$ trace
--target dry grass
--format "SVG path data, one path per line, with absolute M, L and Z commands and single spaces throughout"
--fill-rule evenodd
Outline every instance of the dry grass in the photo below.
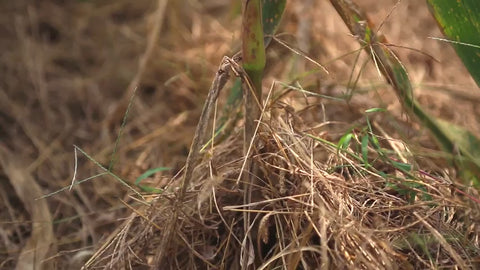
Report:
M 320 71 L 300 76 L 317 67 L 276 43 L 269 49 L 265 87 L 278 80 L 296 86 L 300 85 L 312 92 L 342 99 L 335 100 L 305 95 L 294 90 L 288 92 L 276 82 L 257 137 L 260 146 L 250 158 L 259 166 L 258 180 L 250 192 L 235 184 L 244 160 L 240 122 L 229 137 L 206 151 L 183 201 L 177 201 L 180 175 L 207 90 L 223 56 L 233 54 L 238 48 L 240 19 L 232 11 L 235 7 L 222 1 L 169 1 L 166 13 L 161 12 L 161 0 L 119 1 L 37 1 L 17 0 L 0 3 L 5 15 L 0 17 L 0 58 L 0 269 L 13 269 L 18 261 L 46 269 L 78 269 L 95 253 L 89 266 L 140 269 L 152 264 L 165 269 L 236 269 L 248 249 L 255 253 L 251 267 L 299 269 L 397 269 L 479 268 L 479 192 L 459 185 L 455 170 L 446 163 L 427 133 L 403 114 L 391 90 L 378 75 L 372 64 L 367 64 L 349 102 L 345 102 L 346 87 L 354 66 L 355 56 L 339 57 L 359 48 L 327 1 L 304 1 L 310 8 L 298 8 L 290 1 L 280 37 L 327 66 L 330 76 Z M 397 49 L 415 83 L 417 99 L 432 113 L 480 133 L 478 102 L 480 98 L 477 88 L 449 46 L 426 38 L 440 34 L 421 1 L 404 0 L 386 21 L 382 30 L 392 43 L 426 51 L 442 63 L 411 50 Z M 166 190 L 161 194 L 145 195 L 145 201 L 140 201 L 127 189 L 112 178 L 97 178 L 43 200 L 31 200 L 70 185 L 74 169 L 72 145 L 78 145 L 107 168 L 126 106 L 136 85 L 138 89 L 120 141 L 113 172 L 131 183 L 146 170 L 162 166 L 171 167 L 169 174 L 158 174 L 146 183 Z M 361 141 L 367 126 L 364 110 L 383 106 L 388 112 L 369 115 L 373 133 L 379 138 L 383 153 L 370 145 L 368 153 L 369 166 L 351 154 L 361 156 Z M 359 2 L 379 25 L 396 1 L 366 1 Z M 102 171 L 86 158 L 79 156 L 77 180 Z M 336 142 L 353 127 L 352 144 L 343 152 L 327 142 Z M 392 160 L 412 164 L 411 172 L 402 171 Z M 251 194 L 251 204 L 244 205 L 244 193 Z M 247 214 L 252 223 L 243 224 Z M 361 55 L 359 63 L 369 58 Z M 224 103 L 225 92 L 218 103 Z
M 266 111 L 263 130 L 256 136 L 262 146 L 252 158 L 260 170 L 257 183 L 250 192 L 252 203 L 243 205 L 244 194 L 250 191 L 240 189 L 236 182 L 244 158 L 242 154 L 242 135 L 238 133 L 213 149 L 197 168 L 192 185 L 183 201 L 177 201 L 175 184 L 153 200 L 152 205 L 135 211 L 114 238 L 107 242 L 108 248 L 99 252 L 88 267 L 135 268 L 150 264 L 162 269 L 241 269 L 239 264 L 246 248 L 252 248 L 255 255 L 250 263 L 259 269 L 285 268 L 290 269 L 380 269 L 417 269 L 434 267 L 449 268 L 457 265 L 464 269 L 471 268 L 479 263 L 476 258 L 478 234 L 478 212 L 473 210 L 455 194 L 452 180 L 415 170 L 411 179 L 387 162 L 376 160 L 373 168 L 367 169 L 349 156 L 348 151 L 338 153 L 337 148 L 312 138 L 325 133 L 327 125 L 315 132 L 302 132 L 312 128 L 295 122 L 296 113 L 283 108 Z M 243 222 L 245 210 L 250 215 L 251 223 L 245 231 Z M 388 158 L 401 161 L 401 156 L 393 153 Z M 254 239 L 250 244 L 246 239 L 247 233 Z M 379 176 L 377 168 L 390 177 Z M 419 184 L 416 188 L 406 187 L 414 183 Z M 374 151 L 369 157 L 376 159 Z M 279 102 L 271 105 L 278 107 Z

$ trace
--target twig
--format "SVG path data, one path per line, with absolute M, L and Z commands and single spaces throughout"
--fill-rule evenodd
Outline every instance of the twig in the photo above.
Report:
M 210 89 L 199 120 L 186 162 L 181 192 L 179 196 L 179 201 L 181 202 L 185 195 L 187 188 L 190 183 L 194 167 L 195 167 L 202 144 L 202 142 L 206 136 L 208 123 L 216 100 L 221 90 L 223 89 L 229 78 L 229 71 L 232 70 L 232 62 L 237 61 L 228 57 L 224 57 L 217 71 Z

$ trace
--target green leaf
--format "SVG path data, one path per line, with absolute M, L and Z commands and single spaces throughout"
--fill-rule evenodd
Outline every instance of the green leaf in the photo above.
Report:
M 340 149 L 344 149 L 348 148 L 348 147 L 353 136 L 353 134 L 352 133 L 348 133 L 344 135 L 343 135 L 340 139 L 337 145 L 338 148 Z
M 373 108 L 365 110 L 365 113 L 369 113 L 380 112 L 384 112 L 387 110 L 383 108 Z
M 450 150 L 452 151 L 456 148 L 470 160 L 480 169 L 480 140 L 469 131 L 445 121 L 437 120 L 438 125 L 453 144 Z
M 378 173 L 382 178 L 387 179 L 388 179 L 388 174 L 386 174 L 386 173 L 382 171 L 378 171 Z M 389 183 L 390 182 L 387 182 L 387 187 Z
M 393 166 L 401 171 L 410 172 L 412 169 L 412 165 L 407 163 L 400 162 L 392 160 L 391 161 Z
M 149 193 L 161 193 L 164 191 L 161 189 L 155 188 L 147 186 L 142 185 L 138 185 L 139 188 L 143 191 Z
M 372 145 L 378 150 L 382 148 L 381 147 L 377 137 L 376 137 L 373 133 L 371 137 L 370 137 Z
M 437 21 L 444 34 L 450 42 L 476 82 L 479 87 L 480 85 L 480 0 L 427 0 L 431 12 Z
M 280 23 L 286 4 L 286 0 L 262 0 L 262 17 L 264 37 L 264 43 L 266 48 L 270 42 L 272 38 L 271 36 L 274 35 Z
M 368 168 L 369 163 L 368 162 L 368 146 L 369 138 L 368 134 L 364 134 L 362 138 L 361 145 L 362 158 L 363 158 L 364 163 Z
M 170 170 L 170 168 L 166 167 L 157 167 L 159 168 L 150 169 L 145 172 L 138 177 L 135 181 L 134 183 L 137 187 L 139 185 L 141 181 L 153 175 L 158 172 Z
M 232 87 L 229 92 L 225 106 L 223 107 L 222 114 L 219 121 L 219 124 L 216 130 L 214 139 L 217 140 L 217 139 L 221 140 L 230 133 L 237 120 L 239 117 L 239 113 L 237 113 L 237 109 L 241 103 L 243 94 L 242 89 L 242 82 L 240 78 L 236 78 Z M 220 134 L 220 138 L 216 137 Z
M 366 115 L 366 120 L 368 129 L 368 133 L 369 131 L 371 135 L 370 138 L 370 140 L 372 144 L 375 148 L 377 150 L 381 150 L 381 147 L 378 140 L 376 136 L 373 132 L 373 131 L 368 115 Z M 369 110 L 365 111 L 368 113 Z
M 408 199 L 409 203 L 414 203 L 416 198 L 422 199 L 424 201 L 432 201 L 432 196 L 428 194 L 426 186 L 423 184 L 418 182 L 410 181 L 393 182 L 387 181 L 386 184 L 386 188 L 391 188 L 396 191 L 400 195 L 404 196 Z

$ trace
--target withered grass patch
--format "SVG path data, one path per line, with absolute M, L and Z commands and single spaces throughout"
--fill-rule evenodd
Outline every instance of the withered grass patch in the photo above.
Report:
M 248 261 L 257 269 L 345 269 L 411 269 L 459 266 L 466 269 L 478 264 L 477 260 L 479 228 L 478 213 L 458 196 L 456 185 L 447 177 L 427 173 L 416 164 L 407 147 L 397 140 L 383 138 L 384 151 L 391 151 L 384 160 L 372 149 L 367 150 L 371 168 L 357 159 L 354 145 L 343 150 L 325 141 L 329 137 L 327 125 L 316 130 L 311 127 L 322 122 L 295 121 L 312 106 L 297 109 L 286 108 L 282 99 L 269 105 L 257 137 L 259 148 L 251 158 L 258 166 L 260 173 L 254 186 L 250 188 L 251 204 L 244 205 L 243 200 L 246 190 L 236 183 L 244 158 L 242 154 L 242 133 L 240 129 L 227 140 L 213 147 L 194 171 L 191 185 L 182 201 L 178 201 L 180 177 L 161 194 L 154 197 L 150 205 L 136 209 L 119 231 L 110 238 L 85 267 L 137 268 L 141 265 L 149 265 L 164 269 L 240 269 L 242 251 L 246 245 L 253 245 L 255 252 Z M 407 173 L 392 165 L 392 161 L 412 160 L 414 168 Z M 249 211 L 252 222 L 244 227 L 244 211 Z M 388 118 L 376 117 L 375 125 L 383 126 Z M 247 232 L 251 234 L 253 242 L 246 241 Z M 392 147 L 395 143 L 403 145 L 403 149 Z M 330 102 L 326 107 L 336 105 Z

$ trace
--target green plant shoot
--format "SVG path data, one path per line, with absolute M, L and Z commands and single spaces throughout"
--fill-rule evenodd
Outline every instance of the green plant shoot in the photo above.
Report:
M 262 80 L 266 61 L 265 57 L 264 38 L 262 22 L 262 4 L 261 0 L 246 0 L 244 5 L 242 27 L 242 53 L 243 67 L 248 76 L 249 80 L 245 84 L 245 139 L 248 144 L 253 137 L 255 126 L 255 121 L 259 118 L 262 101 L 261 97 L 262 89 Z

